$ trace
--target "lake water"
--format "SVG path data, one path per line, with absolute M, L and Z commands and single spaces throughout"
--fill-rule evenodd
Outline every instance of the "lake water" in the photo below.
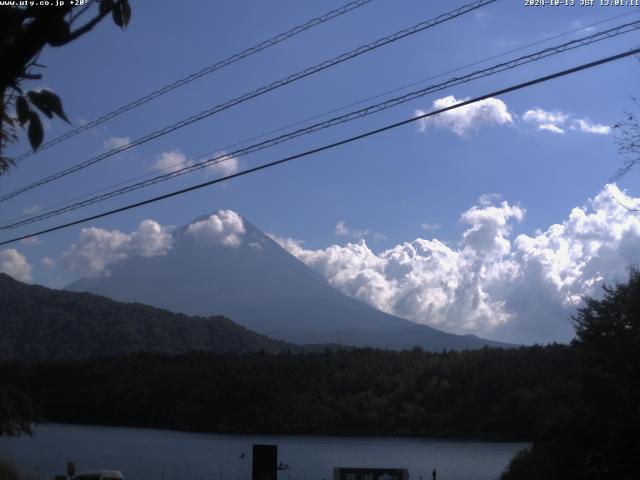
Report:
M 67 461 L 76 461 L 78 471 L 97 468 L 122 470 L 126 480 L 245 480 L 251 479 L 251 448 L 254 443 L 278 444 L 278 460 L 288 464 L 291 470 L 279 472 L 279 480 L 331 480 L 333 466 L 352 467 L 393 467 L 408 468 L 411 479 L 431 480 L 431 472 L 436 467 L 439 480 L 489 480 L 498 478 L 512 456 L 527 445 L 523 443 L 457 441 L 419 438 L 266 436 L 206 434 L 135 428 L 83 426 L 60 424 L 47 424 L 37 427 L 34 437 L 0 438 L 0 457 L 11 459 L 24 475 L 34 479 L 50 480 L 54 474 L 65 474 Z

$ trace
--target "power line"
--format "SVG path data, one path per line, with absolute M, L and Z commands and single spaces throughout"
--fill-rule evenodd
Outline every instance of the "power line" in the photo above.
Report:
M 86 124 L 69 131 L 41 145 L 36 153 L 67 140 L 80 133 L 88 130 L 106 122 L 128 111 L 132 110 L 169 92 L 183 86 L 243 59 L 276 45 L 301 33 L 365 5 L 374 0 L 356 0 L 308 21 L 289 30 L 235 54 L 164 86 L 138 99 L 109 112 Z M 30 150 L 13 159 L 17 163 L 35 154 L 34 150 Z
M 1 246 L 31 237 L 48 233 L 66 228 L 89 221 L 101 218 L 180 195 L 228 180 L 246 175 L 341 146 L 375 135 L 433 116 L 478 102 L 483 100 L 526 88 L 558 78 L 592 68 L 640 53 L 640 47 L 629 51 L 607 57 L 548 75 L 485 94 L 481 96 L 440 109 L 436 110 L 357 135 L 326 145 L 261 165 L 233 174 L 141 201 L 77 220 L 0 242 Z
M 1 203 L 20 194 L 90 166 L 114 155 L 184 127 L 227 109 L 321 71 L 356 57 L 363 54 L 458 17 L 499 0 L 478 0 L 436 17 L 390 35 L 313 66 L 238 97 L 139 138 L 125 145 L 111 150 L 13 191 L 0 197 Z
M 253 136 L 196 156 L 193 160 L 203 159 L 217 152 L 226 151 L 230 149 L 270 135 L 284 131 L 289 128 L 295 127 L 309 122 L 385 96 L 434 79 L 440 78 L 448 74 L 455 73 L 476 65 L 482 64 L 494 59 L 503 57 L 509 54 L 524 50 L 577 32 L 587 32 L 591 29 L 614 20 L 632 15 L 638 15 L 640 12 L 634 10 L 616 15 L 544 38 L 470 63 L 399 86 L 322 113 L 311 116 Z M 162 172 L 167 172 L 178 166 L 184 166 L 190 164 L 191 160 L 181 161 L 164 168 L 158 168 L 146 173 L 110 185 L 49 206 L 39 210 L 40 214 L 48 212 L 58 208 L 98 194 Z M 26 218 L 32 218 L 30 214 L 24 214 L 5 220 L 5 225 L 0 228 L 5 229 L 10 227 L 9 223 L 19 221 Z
M 225 151 L 288 129 L 347 109 L 384 96 L 442 77 L 446 75 L 464 70 L 470 67 L 484 63 L 494 59 L 503 57 L 511 53 L 522 51 L 537 45 L 581 31 L 588 31 L 592 28 L 629 15 L 638 15 L 638 11 L 633 10 L 609 17 L 605 19 L 541 39 L 473 62 L 436 74 L 403 85 L 359 100 L 328 111 L 305 118 L 234 143 L 194 157 L 193 160 L 198 160 L 221 151 Z M 39 211 L 42 214 L 53 210 L 61 206 L 69 204 L 130 183 L 140 179 L 149 177 L 159 173 L 169 171 L 178 166 L 185 166 L 191 163 L 191 159 L 183 162 L 177 162 L 167 167 L 155 169 L 151 171 L 64 201 L 52 205 Z M 5 225 L 11 222 L 15 222 L 29 217 L 33 214 L 23 214 L 4 221 Z M 5 227 L 0 225 L 0 229 Z
M 408 88 L 453 73 L 461 71 L 473 66 L 520 51 L 581 31 L 587 31 L 591 28 L 631 15 L 638 15 L 639 12 L 634 10 L 614 16 L 538 40 L 473 62 L 453 69 L 418 80 L 342 106 L 268 131 L 197 156 L 192 160 L 198 160 L 218 152 L 225 151 L 261 138 L 310 122 L 364 103 Z M 183 162 L 178 162 L 165 168 L 155 169 L 150 172 L 136 176 L 109 186 L 52 205 L 40 211 L 42 213 L 48 212 L 64 205 L 68 205 L 79 200 L 84 199 L 108 190 L 128 184 L 137 180 L 168 171 L 178 166 L 188 165 L 191 161 L 190 160 Z M 29 218 L 31 214 L 25 214 L 5 220 L 5 224 Z M 0 225 L 0 229 L 6 228 Z
M 22 220 L 10 221 L 0 226 L 1 230 L 13 229 L 50 218 L 158 183 L 166 181 L 226 161 L 230 158 L 250 154 L 311 133 L 373 114 L 422 97 L 431 93 L 499 73 L 561 53 L 640 29 L 640 20 L 639 20 L 551 47 L 459 77 L 412 92 L 321 122 L 227 153 L 216 154 L 213 157 L 196 164 L 188 164 L 177 170 L 172 170 L 167 173 L 76 202 L 66 206 L 37 214 Z

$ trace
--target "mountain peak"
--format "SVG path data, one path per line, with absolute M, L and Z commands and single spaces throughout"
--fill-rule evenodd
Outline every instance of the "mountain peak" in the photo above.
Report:
M 219 209 L 210 214 L 200 216 L 189 223 L 177 229 L 174 233 L 175 243 L 184 248 L 220 247 L 225 248 L 244 249 L 248 248 L 260 250 L 269 247 L 279 247 L 271 238 L 235 211 L 227 209 Z
M 244 326 L 273 337 L 300 343 L 339 343 L 400 348 L 418 345 L 428 349 L 476 348 L 491 343 L 485 340 L 449 334 L 384 313 L 343 294 L 332 288 L 324 278 L 294 257 L 256 227 L 233 210 L 218 210 L 208 215 L 203 215 L 173 232 L 173 246 L 160 256 L 131 256 L 111 266 L 108 276 L 83 279 L 67 287 L 72 290 L 88 291 L 118 300 L 139 302 L 189 315 L 224 315 Z

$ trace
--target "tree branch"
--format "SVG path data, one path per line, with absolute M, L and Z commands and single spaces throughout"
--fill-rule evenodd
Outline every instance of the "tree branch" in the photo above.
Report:
M 85 6 L 81 8 L 79 12 L 74 15 L 71 15 L 70 19 L 69 20 L 69 25 L 71 25 L 91 7 L 94 2 L 95 4 L 95 0 L 89 0 L 85 5 Z M 71 11 L 70 14 L 72 13 Z
M 109 8 L 104 11 L 100 13 L 95 17 L 84 25 L 73 32 L 71 32 L 67 40 L 64 44 L 68 43 L 87 33 L 93 29 L 103 18 L 111 12 L 113 8 Z

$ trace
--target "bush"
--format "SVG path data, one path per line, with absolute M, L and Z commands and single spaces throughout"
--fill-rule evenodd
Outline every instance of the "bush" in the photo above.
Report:
M 10 461 L 6 460 L 0 460 L 0 480 L 20 480 L 20 476 L 14 465 Z

